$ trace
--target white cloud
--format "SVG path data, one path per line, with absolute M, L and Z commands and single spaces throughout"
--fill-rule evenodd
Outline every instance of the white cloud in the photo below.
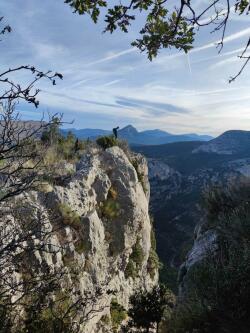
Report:
M 127 49 L 123 51 L 116 53 L 111 54 L 98 60 L 88 63 L 86 66 L 89 66 L 106 62 L 107 61 L 109 61 L 120 57 L 134 52 L 138 50 L 135 48 L 130 48 L 128 49 Z
M 115 84 L 121 82 L 119 81 L 123 81 L 120 79 L 116 79 L 118 80 L 113 80 L 104 84 L 103 87 L 107 87 Z

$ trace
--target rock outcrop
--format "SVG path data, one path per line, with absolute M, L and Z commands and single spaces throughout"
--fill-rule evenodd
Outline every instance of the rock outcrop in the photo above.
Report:
M 132 162 L 119 147 L 112 147 L 104 151 L 100 149 L 94 148 L 84 154 L 76 166 L 67 167 L 70 171 L 68 176 L 64 177 L 55 185 L 41 186 L 41 191 L 34 191 L 23 194 L 15 199 L 16 203 L 21 201 L 23 206 L 31 206 L 35 215 L 42 214 L 42 221 L 46 221 L 46 230 L 55 230 L 51 236 L 49 248 L 58 249 L 54 251 L 41 251 L 37 250 L 34 257 L 30 258 L 30 265 L 41 267 L 47 266 L 50 271 L 57 268 L 66 270 L 65 278 L 75 292 L 84 299 L 86 292 L 94 297 L 91 306 L 86 306 L 84 311 L 91 312 L 91 316 L 86 316 L 79 332 L 90 333 L 112 332 L 112 318 L 110 318 L 110 305 L 115 296 L 115 301 L 126 309 L 128 305 L 129 298 L 136 290 L 153 288 L 158 279 L 158 271 L 149 264 L 151 248 L 151 225 L 148 212 L 149 190 L 146 160 L 140 155 L 133 155 Z M 77 270 L 77 275 L 72 275 L 72 267 Z M 16 274 L 16 278 L 23 279 L 22 274 Z M 13 217 L 10 210 L 8 214 L 13 221 Z
M 198 225 L 195 232 L 195 237 L 193 245 L 191 249 L 188 253 L 185 261 L 181 266 L 179 272 L 178 280 L 179 284 L 179 298 L 185 297 L 186 292 L 188 288 L 188 283 L 189 271 L 194 267 L 200 263 L 209 255 L 210 255 L 216 251 L 218 247 L 217 242 L 217 236 L 215 230 L 211 229 L 207 230 L 203 230 L 202 225 Z

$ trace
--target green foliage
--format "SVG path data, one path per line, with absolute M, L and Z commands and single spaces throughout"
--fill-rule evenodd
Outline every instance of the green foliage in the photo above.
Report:
M 246 210 L 250 202 L 250 183 L 247 179 L 242 179 L 242 181 L 238 181 L 237 184 L 230 184 L 222 189 L 219 187 L 214 187 L 203 194 L 203 206 L 205 210 L 206 216 L 206 223 L 204 224 L 204 228 L 210 228 L 214 227 L 217 229 L 223 224 L 225 228 L 225 222 L 230 228 L 230 219 L 232 216 L 236 216 L 239 211 Z
M 218 44 L 221 48 L 223 47 L 225 34 L 233 12 L 240 15 L 244 14 L 248 15 L 250 11 L 249 0 L 235 0 L 233 3 L 228 1 L 217 0 L 213 3 L 205 2 L 200 6 L 196 6 L 195 1 L 180 1 L 174 4 L 168 1 L 138 0 L 124 1 L 126 2 L 98 0 L 93 1 L 87 0 L 63 0 L 67 3 L 80 15 L 87 14 L 96 24 L 101 12 L 104 17 L 105 25 L 104 32 L 108 32 L 112 33 L 118 29 L 125 33 L 128 33 L 129 28 L 136 18 L 142 25 L 139 31 L 140 37 L 130 44 L 136 47 L 142 52 L 146 52 L 149 60 L 151 60 L 158 55 L 159 51 L 163 48 L 174 48 L 186 53 L 192 49 L 196 32 L 205 26 L 212 26 L 212 32 L 221 31 L 221 40 Z M 234 81 L 241 73 L 249 61 L 247 56 L 240 71 L 234 77 L 230 78 L 229 82 Z M 240 57 L 242 58 L 250 44 L 246 44 Z M 211 19 L 207 20 L 208 12 Z M 200 23 L 205 20 L 205 24 Z
M 178 269 L 174 267 L 171 267 L 165 264 L 163 264 L 159 272 L 160 273 L 159 276 L 160 282 L 167 286 L 169 288 L 176 294 L 178 293 L 178 284 L 177 280 L 178 278 Z
M 46 144 L 52 145 L 56 143 L 59 139 L 61 135 L 59 130 L 60 120 L 58 117 L 54 117 L 51 122 L 51 123 L 42 134 L 41 137 L 41 141 Z
M 138 329 L 142 332 L 149 332 L 150 329 L 155 327 L 155 323 L 158 327 L 162 319 L 165 311 L 171 312 L 175 304 L 175 297 L 172 292 L 163 286 L 156 286 L 150 291 L 141 291 L 137 293 L 130 298 L 130 306 L 128 314 L 131 319 L 128 325 L 131 329 L 131 332 L 134 332 L 134 328 Z
M 54 118 L 51 125 L 42 133 L 41 140 L 42 145 L 41 150 L 44 146 L 44 155 L 43 153 L 44 164 L 49 167 L 49 166 L 53 166 L 59 162 L 63 161 L 67 161 L 74 162 L 78 160 L 82 151 L 85 149 L 87 143 L 79 140 L 69 131 L 65 138 L 60 132 L 59 126 L 60 124 L 60 119 Z
M 131 277 L 133 278 L 137 277 L 139 272 L 141 268 L 143 263 L 144 257 L 143 249 L 140 244 L 140 240 L 138 237 L 137 240 L 132 249 L 132 253 L 130 255 L 128 263 L 125 269 L 125 277 L 127 278 Z
M 188 273 L 186 280 L 186 284 L 187 294 L 184 302 L 178 308 L 170 326 L 173 329 L 168 332 L 225 332 L 229 333 L 238 332 L 246 333 L 249 331 L 250 317 L 250 208 L 249 204 L 250 194 L 249 182 L 245 182 L 222 189 L 218 189 L 206 195 L 207 221 L 204 226 L 205 230 L 212 227 L 216 231 L 218 251 L 208 251 L 207 257 L 200 263 L 195 265 Z
M 108 219 L 112 220 L 119 217 L 120 213 L 120 207 L 119 203 L 115 200 L 111 198 L 108 198 L 107 200 L 102 203 L 101 204 L 99 208 L 99 211 L 100 209 L 102 215 Z
M 151 60 L 158 55 L 158 51 L 162 48 L 169 48 L 174 47 L 177 49 L 182 50 L 186 53 L 191 49 L 194 41 L 194 28 L 190 27 L 188 23 L 184 17 L 179 17 L 177 12 L 173 11 L 172 15 L 168 15 L 168 11 L 161 6 L 157 6 L 159 7 L 150 13 L 148 17 L 147 22 L 144 27 L 141 31 L 142 37 L 133 42 L 132 45 L 136 47 L 141 51 L 147 50 L 149 60 Z
M 144 255 L 142 246 L 140 245 L 140 241 L 138 237 L 137 240 L 133 248 L 130 258 L 135 262 L 137 266 L 141 268 L 144 259 Z
M 157 2 L 150 0 L 133 0 L 130 5 L 127 5 L 119 2 L 108 8 L 105 17 L 106 26 L 104 31 L 113 32 L 117 29 L 127 33 L 130 25 L 135 20 L 136 14 L 141 13 L 146 14 L 146 19 L 145 23 L 140 31 L 141 37 L 132 43 L 132 46 L 136 46 L 141 51 L 147 51 L 148 57 L 150 60 L 158 54 L 159 49 L 164 48 L 169 48 L 173 47 L 186 52 L 192 48 L 192 44 L 194 40 L 194 28 L 190 21 L 184 16 L 183 12 L 185 7 L 184 2 L 178 9 L 170 10 L 165 7 L 165 2 Z M 96 23 L 100 14 L 100 9 L 104 7 L 108 7 L 108 2 L 101 0 L 93 1 L 79 0 L 75 1 L 71 0 L 64 0 L 81 15 L 86 14 L 90 15 L 93 21 Z
M 50 305 L 46 304 L 45 300 L 39 304 L 39 308 L 35 303 L 31 303 L 29 307 L 26 310 L 26 314 L 25 327 L 23 331 L 19 331 L 22 333 L 67 333 L 71 332 L 72 325 L 73 307 L 71 308 L 72 302 L 69 296 L 65 293 L 61 291 L 56 293 L 54 300 L 50 302 Z
M 96 23 L 99 15 L 100 13 L 100 9 L 101 7 L 105 7 L 107 4 L 107 2 L 102 0 L 91 1 L 75 0 L 64 0 L 65 2 L 66 3 L 67 3 L 76 11 L 81 15 L 86 13 L 89 14 L 93 21 Z
M 111 318 L 112 326 L 114 332 L 117 332 L 118 329 L 122 322 L 122 321 L 126 319 L 127 315 L 126 311 L 123 306 L 118 303 L 117 299 L 113 298 L 111 302 L 110 309 L 110 314 Z
M 133 279 L 137 277 L 137 269 L 136 265 L 132 259 L 130 257 L 129 260 L 127 264 L 124 272 L 126 280 L 127 279 L 130 277 L 134 278 Z
M 236 4 L 236 11 L 238 11 L 240 15 L 244 13 L 245 11 L 245 14 L 248 14 L 250 10 L 250 7 L 249 0 L 239 0 L 241 1 L 237 1 Z
M 160 263 L 159 258 L 156 252 L 156 251 L 151 248 L 149 254 L 147 265 L 147 269 L 149 273 L 151 278 L 154 279 L 156 273 L 160 266 Z
M 100 137 L 96 140 L 96 143 L 104 149 L 104 150 L 111 147 L 116 146 L 117 146 L 117 139 L 112 135 L 108 136 L 104 136 Z
M 149 254 L 147 265 L 147 269 L 152 279 L 154 278 L 157 271 L 160 267 L 160 263 L 159 258 L 156 252 L 156 240 L 154 230 L 152 225 L 151 230 L 151 248 Z
M 60 203 L 59 205 L 58 203 L 57 209 L 60 216 L 60 218 L 63 223 L 63 224 L 68 225 L 72 227 L 77 230 L 80 228 L 81 224 L 81 218 L 79 214 L 71 209 L 71 207 L 66 204 L 62 203 Z

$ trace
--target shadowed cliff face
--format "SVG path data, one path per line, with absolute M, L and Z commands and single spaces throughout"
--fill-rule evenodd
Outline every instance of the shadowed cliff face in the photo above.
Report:
M 94 299 L 94 304 L 88 305 L 76 314 L 76 321 L 85 311 L 86 316 L 79 332 L 90 333 L 110 332 L 112 324 L 110 316 L 110 305 L 114 297 L 119 304 L 126 308 L 130 297 L 137 289 L 150 289 L 158 281 L 158 272 L 150 263 L 151 237 L 151 225 L 148 212 L 149 186 L 147 175 L 147 165 L 145 159 L 139 155 L 133 155 L 131 161 L 119 147 L 112 147 L 105 151 L 95 148 L 85 153 L 76 165 L 65 165 L 65 169 L 69 170 L 68 175 L 55 185 L 44 183 L 40 191 L 33 191 L 18 197 L 13 205 L 20 201 L 24 207 L 32 206 L 36 214 L 42 211 L 48 229 L 55 230 L 50 236 L 50 247 L 56 250 L 47 252 L 37 251 L 30 260 L 31 270 L 35 267 L 40 271 L 46 266 L 49 271 L 60 269 L 66 272 L 62 284 L 62 291 L 66 285 L 71 287 L 66 290 L 75 290 L 69 295 L 73 300 L 76 292 L 84 298 L 87 291 L 92 296 L 99 290 Z M 9 209 L 7 213 L 14 225 L 15 221 Z M 23 276 L 19 271 L 14 278 L 22 280 Z M 89 312 L 93 307 L 95 311 L 88 316 Z M 136 170 L 134 165 L 136 160 Z

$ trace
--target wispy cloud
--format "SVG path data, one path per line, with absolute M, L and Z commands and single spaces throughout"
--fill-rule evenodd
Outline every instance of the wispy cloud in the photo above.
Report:
M 121 79 L 115 79 L 117 80 L 113 80 L 104 84 L 103 87 L 107 87 L 115 84 L 120 82 L 121 81 L 123 80 Z
M 153 101 L 144 100 L 132 98 L 118 97 L 117 96 L 116 102 L 118 105 L 133 108 L 137 108 L 141 109 L 145 111 L 146 109 L 152 115 L 165 115 L 169 113 L 188 113 L 189 111 L 188 109 L 171 104 L 165 103 L 161 103 Z
M 232 34 L 224 38 L 224 44 L 237 40 L 243 37 L 248 36 L 250 35 L 250 28 L 247 28 Z M 197 53 L 211 48 L 215 48 L 221 41 L 222 40 L 216 40 L 218 41 L 208 43 L 198 47 L 195 47 L 189 51 L 189 54 Z M 158 63 L 164 63 L 167 59 L 170 60 L 176 58 L 185 56 L 185 53 L 181 52 L 180 52 L 161 57 L 157 60 L 155 61 Z M 230 53 L 228 54 L 233 53 L 243 50 L 243 48 L 239 48 L 239 49 L 229 52 Z
M 216 63 L 211 65 L 210 68 L 210 69 L 214 69 L 230 64 L 234 63 L 239 62 L 239 58 L 237 57 L 231 57 L 220 61 Z
M 224 38 L 224 43 L 227 43 L 241 38 L 245 36 L 249 36 L 250 32 L 250 28 L 247 28 L 232 34 Z M 191 50 L 190 53 L 192 53 L 202 51 L 206 49 L 214 47 L 218 45 L 221 41 L 222 40 L 217 40 L 217 41 L 203 45 L 204 46 L 197 47 Z
M 85 66 L 89 66 L 106 62 L 120 57 L 125 55 L 130 54 L 138 50 L 135 48 L 130 48 L 123 51 L 116 53 L 111 54 L 98 60 L 89 63 Z

